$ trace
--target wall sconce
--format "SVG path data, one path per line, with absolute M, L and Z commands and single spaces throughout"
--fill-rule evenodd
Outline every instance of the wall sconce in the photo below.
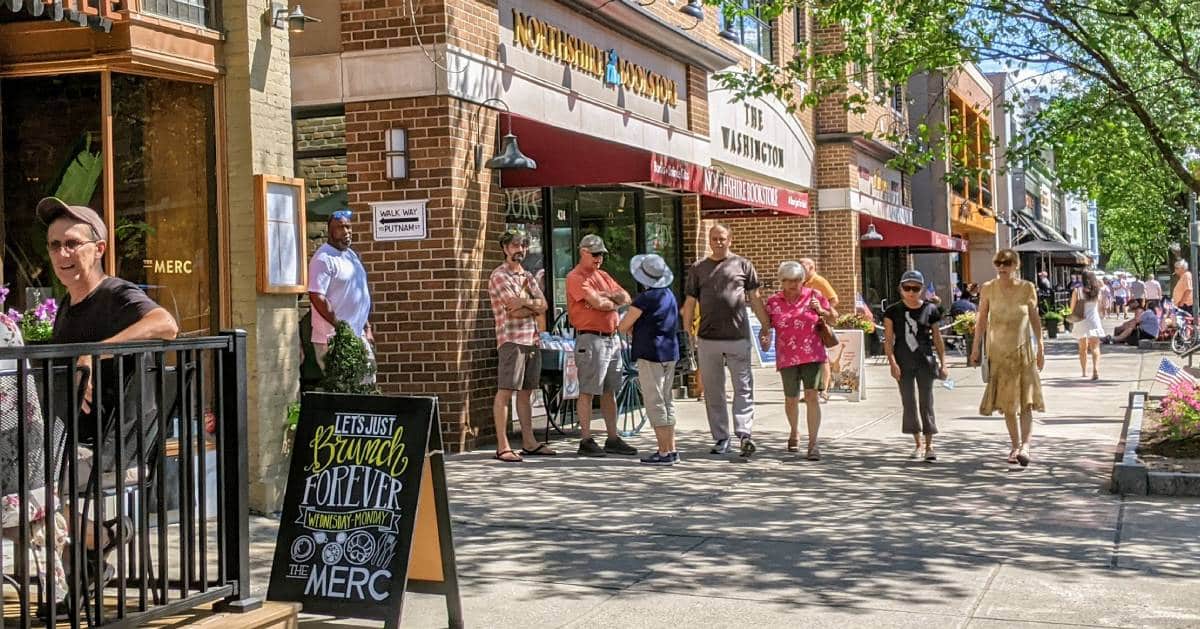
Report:
M 689 0 L 687 4 L 680 9 L 680 12 L 699 21 L 704 20 L 704 11 L 700 0 Z
M 860 236 L 860 241 L 879 241 L 884 240 L 884 236 L 877 231 L 873 222 L 868 225 L 867 231 Z
M 401 180 L 406 178 L 408 173 L 407 156 L 407 130 L 400 128 L 388 129 L 385 138 L 385 151 L 384 155 L 385 163 L 386 178 L 390 180 Z
M 312 22 L 321 22 L 321 20 L 304 14 L 301 5 L 298 4 L 289 12 L 286 6 L 272 3 L 264 17 L 270 24 L 272 28 L 298 33 L 304 31 L 307 23 Z
M 728 15 L 724 15 L 724 25 L 722 29 L 718 34 L 722 39 L 738 45 L 742 44 L 740 35 L 732 29 L 732 23 L 734 18 Z
M 496 103 L 502 106 L 505 112 L 509 114 L 507 133 L 502 138 L 500 151 L 483 164 L 483 147 L 481 143 L 475 146 L 475 169 L 479 170 L 481 165 L 493 170 L 516 169 L 537 169 L 536 161 L 524 155 L 519 149 L 516 136 L 511 133 L 511 112 L 507 104 L 499 98 L 490 98 L 481 103 L 481 107 L 486 106 L 491 103 Z

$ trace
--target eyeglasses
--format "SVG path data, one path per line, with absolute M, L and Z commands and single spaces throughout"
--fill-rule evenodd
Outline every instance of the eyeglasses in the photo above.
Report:
M 332 213 L 331 218 L 335 220 L 351 220 L 352 216 L 352 212 L 349 210 L 337 210 Z
M 901 286 L 901 290 L 905 292 L 919 292 L 923 288 L 922 286 L 908 285 Z
M 99 242 L 98 240 L 89 240 L 83 241 L 75 239 L 70 239 L 64 242 L 56 240 L 48 242 L 48 247 L 51 253 L 57 253 L 64 249 L 68 253 L 74 253 L 80 247 L 84 245 Z
M 595 258 L 602 258 L 606 256 L 606 252 L 589 252 L 592 257 Z

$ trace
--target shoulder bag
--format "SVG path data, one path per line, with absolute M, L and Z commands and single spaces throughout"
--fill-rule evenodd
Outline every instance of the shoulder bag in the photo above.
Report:
M 831 348 L 838 346 L 840 342 L 823 318 L 818 320 L 817 327 L 817 332 L 824 347 Z
M 1085 310 L 1084 295 L 1082 289 L 1075 289 L 1075 304 L 1070 313 L 1065 319 L 1071 323 L 1077 323 L 1085 319 Z

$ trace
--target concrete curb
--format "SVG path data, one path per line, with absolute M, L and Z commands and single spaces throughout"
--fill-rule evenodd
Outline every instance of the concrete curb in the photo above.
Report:
M 1200 474 L 1172 472 L 1151 472 L 1137 457 L 1137 449 L 1140 443 L 1140 432 L 1147 396 L 1145 392 L 1136 391 L 1130 393 L 1122 439 L 1115 457 L 1111 480 L 1111 492 L 1126 495 L 1200 496 Z

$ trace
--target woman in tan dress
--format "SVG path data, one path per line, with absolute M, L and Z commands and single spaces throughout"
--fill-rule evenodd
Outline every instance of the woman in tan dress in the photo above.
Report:
M 1002 249 L 992 258 L 998 277 L 984 284 L 981 291 L 976 333 L 970 359 L 971 364 L 978 364 L 981 356 L 981 343 L 985 337 L 988 366 L 988 379 L 980 407 L 980 414 L 991 415 L 998 410 L 1004 415 L 1012 446 L 1007 461 L 1027 466 L 1030 462 L 1029 445 L 1033 410 L 1045 411 L 1039 376 L 1045 361 L 1035 285 L 1018 278 L 1019 256 L 1010 249 Z

